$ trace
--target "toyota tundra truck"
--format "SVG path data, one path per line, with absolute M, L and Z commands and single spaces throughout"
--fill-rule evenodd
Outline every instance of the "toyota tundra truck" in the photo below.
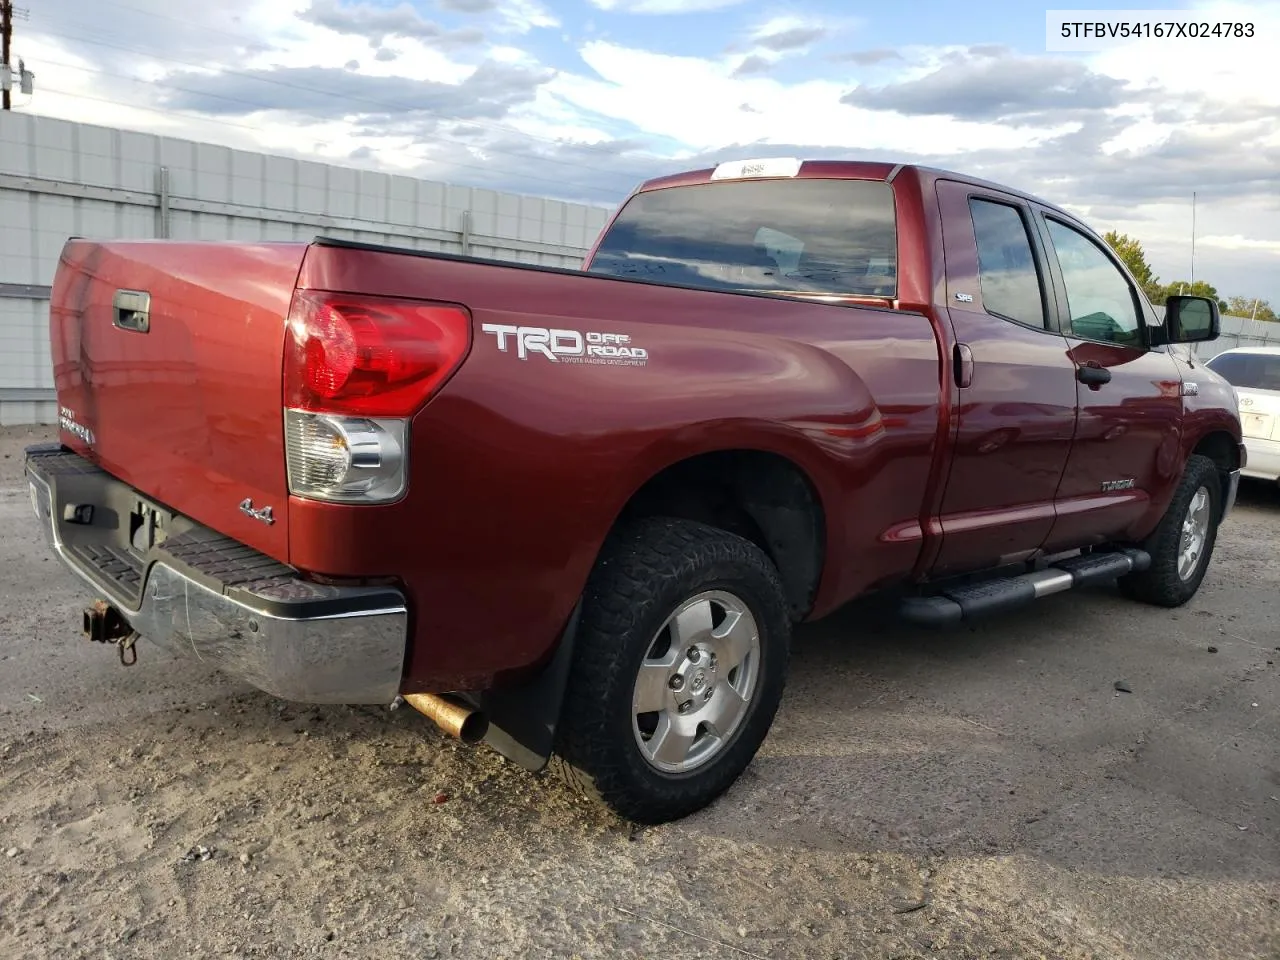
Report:
M 941 628 L 1071 589 L 1112 581 L 1135 600 L 1169 608 L 1187 602 L 1200 586 L 1246 459 L 1234 389 L 1180 346 L 1219 336 L 1215 301 L 1172 296 L 1160 318 L 1118 258 L 1080 218 L 1023 192 L 955 173 L 903 164 L 765 159 L 721 164 L 644 183 L 620 207 L 579 269 L 547 268 L 320 238 L 308 243 L 66 242 L 54 283 L 49 330 L 60 420 L 59 442 L 27 451 L 32 504 L 54 551 L 85 585 L 84 633 L 136 659 L 138 637 L 205 662 L 276 697 L 313 703 L 411 704 L 451 733 L 538 772 L 554 760 L 571 784 L 632 822 L 668 822 L 714 801 L 752 761 L 783 697 L 792 629 L 872 592 L 888 597 L 908 620 Z

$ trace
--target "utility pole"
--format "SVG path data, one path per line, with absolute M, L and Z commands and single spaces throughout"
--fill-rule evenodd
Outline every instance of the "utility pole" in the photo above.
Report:
M 10 67 L 11 57 L 12 27 L 14 16 L 13 0 L 0 0 L 0 71 L 3 75 L 2 103 L 0 105 L 5 112 L 11 110 L 11 94 L 10 90 L 12 71 Z
M 20 60 L 15 71 L 12 61 L 12 37 L 14 20 L 27 18 L 28 10 L 15 7 L 13 0 L 0 0 L 0 109 L 7 111 L 11 110 L 11 89 L 16 82 L 21 92 L 28 94 L 33 92 L 34 74 L 26 70 L 24 62 Z

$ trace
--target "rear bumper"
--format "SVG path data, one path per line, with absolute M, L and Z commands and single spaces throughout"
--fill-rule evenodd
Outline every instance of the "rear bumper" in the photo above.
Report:
M 1247 461 L 1242 472 L 1245 477 L 1275 481 L 1280 479 L 1280 441 L 1256 438 L 1245 438 L 1244 444 L 1247 451 Z
M 407 647 L 408 613 L 403 594 L 390 587 L 343 587 L 309 582 L 288 567 L 184 518 L 176 518 L 168 539 L 141 555 L 129 548 L 129 503 L 146 500 L 126 485 L 74 453 L 55 446 L 29 448 L 26 463 L 32 503 L 53 552 L 99 596 L 114 605 L 137 633 L 173 653 L 193 657 L 282 699 L 314 703 L 387 704 L 400 692 Z M 91 523 L 73 523 L 67 515 L 74 506 L 94 506 Z

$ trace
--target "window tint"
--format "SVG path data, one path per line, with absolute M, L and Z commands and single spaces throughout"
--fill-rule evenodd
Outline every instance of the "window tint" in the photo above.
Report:
M 972 199 L 970 205 L 977 244 L 983 305 L 987 311 L 1000 317 L 1036 327 L 1045 327 L 1045 311 L 1030 238 L 1023 218 L 1015 208 L 996 202 Z
M 655 190 L 632 197 L 605 236 L 589 269 L 591 273 L 624 276 L 714 289 L 891 297 L 896 295 L 896 221 L 892 187 L 881 181 L 791 179 L 783 180 L 725 181 Z
M 1280 355 L 1240 353 L 1219 355 L 1208 362 L 1207 366 L 1222 376 L 1235 387 L 1259 390 L 1280 391 Z
M 1053 219 L 1048 219 L 1047 224 L 1064 280 L 1070 315 L 1070 331 L 1081 338 L 1133 346 L 1143 346 L 1139 318 L 1131 289 L 1125 277 L 1096 244 L 1082 233 Z

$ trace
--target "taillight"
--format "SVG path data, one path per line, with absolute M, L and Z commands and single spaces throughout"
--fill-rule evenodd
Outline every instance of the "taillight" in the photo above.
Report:
M 420 301 L 299 291 L 290 312 L 284 362 L 285 437 L 289 490 L 295 496 L 345 503 L 384 503 L 402 497 L 407 487 L 408 421 L 457 369 L 471 346 L 471 320 L 464 307 Z
M 399 499 L 407 488 L 407 418 L 362 418 L 321 414 L 293 409 L 285 409 L 285 429 L 287 474 L 290 493 L 295 496 L 340 503 L 383 503 Z
M 365 417 L 407 417 L 415 414 L 455 371 L 470 350 L 471 318 L 461 306 L 421 301 L 310 292 L 297 293 L 290 313 L 285 354 L 285 406 L 297 409 Z

